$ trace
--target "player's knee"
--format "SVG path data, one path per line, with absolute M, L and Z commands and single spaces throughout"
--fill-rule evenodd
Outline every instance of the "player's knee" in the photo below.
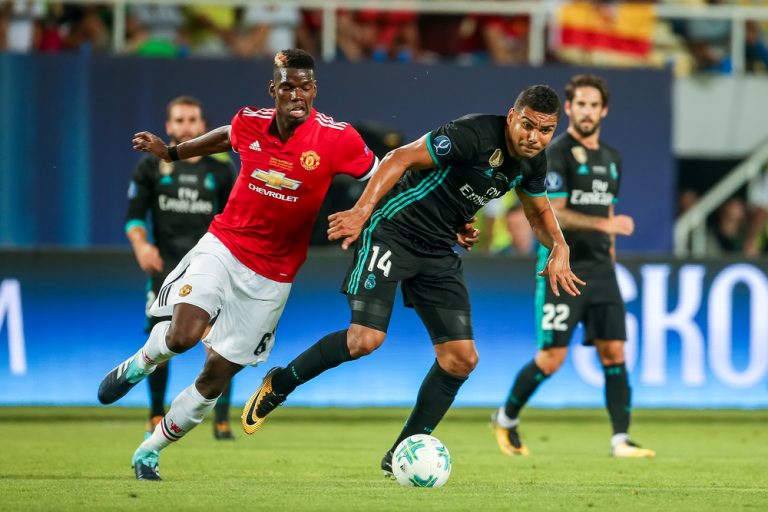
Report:
M 599 342 L 595 344 L 598 352 L 598 356 L 602 365 L 607 366 L 620 364 L 625 362 L 624 342 L 619 341 L 612 341 L 608 342 Z
M 474 369 L 477 365 L 479 360 L 479 356 L 474 346 L 461 350 L 456 350 L 443 354 L 438 360 L 441 368 L 448 373 L 460 376 L 468 376 Z
M 211 371 L 204 369 L 195 381 L 195 386 L 202 396 L 207 399 L 212 399 L 220 396 L 229 379 L 214 375 Z
M 546 351 L 540 351 L 535 358 L 536 365 L 544 374 L 548 376 L 553 374 L 559 370 L 565 360 L 566 352 L 557 350 L 548 350 Z
M 174 328 L 173 323 L 166 336 L 166 344 L 169 349 L 174 352 L 179 353 L 183 352 L 193 347 L 201 338 L 201 332 L 194 331 L 187 329 Z
M 350 354 L 353 358 L 357 358 L 368 355 L 374 351 L 383 343 L 385 336 L 383 332 L 353 324 L 348 331 L 347 337 Z

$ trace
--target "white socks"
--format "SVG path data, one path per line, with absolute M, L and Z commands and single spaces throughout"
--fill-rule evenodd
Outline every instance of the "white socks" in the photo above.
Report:
M 501 406 L 498 411 L 496 417 L 496 423 L 503 428 L 507 429 L 512 428 L 518 426 L 520 422 L 519 418 L 512 419 L 507 416 L 505 412 L 505 407 Z
M 170 359 L 178 354 L 172 351 L 167 347 L 166 340 L 166 336 L 171 323 L 170 321 L 163 321 L 155 325 L 151 331 L 149 337 L 144 346 L 140 349 L 137 361 L 140 368 L 147 372 L 151 372 L 155 366 Z
M 611 447 L 614 448 L 619 445 L 628 441 L 629 437 L 627 433 L 620 433 L 612 436 L 611 441 Z
M 161 450 L 173 442 L 177 441 L 200 423 L 209 412 L 213 409 L 218 397 L 210 399 L 204 398 L 196 388 L 194 383 L 178 395 L 173 402 L 169 410 L 157 426 L 152 434 L 139 447 L 144 450 Z

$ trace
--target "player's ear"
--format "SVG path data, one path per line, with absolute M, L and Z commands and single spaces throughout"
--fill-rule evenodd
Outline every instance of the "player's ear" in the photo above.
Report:
M 274 99 L 276 96 L 275 84 L 273 80 L 270 80 L 269 84 L 268 85 L 268 92 L 270 96 Z
M 606 106 L 602 109 L 601 114 L 601 119 L 605 118 L 607 116 L 608 112 L 608 107 Z
M 512 124 L 515 113 L 515 111 L 514 107 L 512 107 L 508 110 L 507 117 L 507 122 Z

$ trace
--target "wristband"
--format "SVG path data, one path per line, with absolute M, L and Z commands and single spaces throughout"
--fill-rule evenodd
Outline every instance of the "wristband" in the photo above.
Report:
M 168 154 L 172 162 L 173 161 L 178 161 L 179 157 L 176 146 L 170 146 L 166 149 L 168 150 Z

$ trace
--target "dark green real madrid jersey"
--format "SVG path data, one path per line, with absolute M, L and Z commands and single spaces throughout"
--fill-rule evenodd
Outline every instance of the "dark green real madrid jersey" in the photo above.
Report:
M 567 132 L 557 137 L 547 149 L 548 169 L 546 181 L 549 198 L 567 197 L 567 208 L 583 214 L 608 218 L 610 207 L 617 201 L 621 176 L 621 159 L 618 152 L 601 141 L 599 149 L 593 150 L 588 149 Z M 571 266 L 575 269 L 584 269 L 605 264 L 611 264 L 610 250 L 611 242 L 610 236 L 604 232 L 591 230 L 566 230 L 562 230 L 570 248 Z
M 205 156 L 195 163 L 187 161 L 165 162 L 153 155 L 148 155 L 139 162 L 133 173 L 128 192 L 129 202 L 126 215 L 126 231 L 136 224 L 143 225 L 150 214 L 154 242 L 165 262 L 166 269 L 171 270 L 206 232 L 214 216 L 223 210 L 235 180 L 234 168 L 231 163 L 212 156 Z
M 415 247 L 430 252 L 452 251 L 456 240 L 457 229 L 465 224 L 483 205 L 517 187 L 532 197 L 546 194 L 545 186 L 547 158 L 543 152 L 530 159 L 512 157 L 507 148 L 505 134 L 506 116 L 473 114 L 459 118 L 440 127 L 427 134 L 427 145 L 435 165 L 431 170 L 407 171 L 395 186 L 382 198 L 371 217 L 371 227 L 378 225 L 387 231 L 396 233 L 414 242 Z

